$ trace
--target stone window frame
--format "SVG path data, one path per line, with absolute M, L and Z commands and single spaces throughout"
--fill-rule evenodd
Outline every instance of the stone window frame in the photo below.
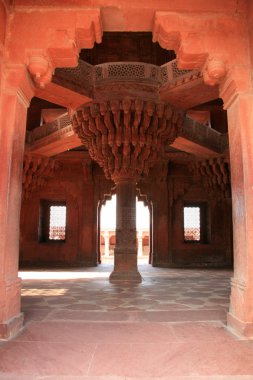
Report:
M 183 239 L 184 243 L 189 244 L 207 244 L 208 242 L 208 232 L 209 228 L 208 221 L 208 204 L 207 202 L 199 201 L 201 202 L 195 201 L 186 201 L 183 203 L 183 207 L 182 211 L 183 215 L 182 221 L 183 220 L 182 226 L 183 232 Z M 185 234 L 184 229 L 185 231 L 184 222 L 184 208 L 186 208 L 187 207 L 198 207 L 200 210 L 200 240 L 186 240 L 185 238 Z
M 67 237 L 67 225 L 68 227 L 67 217 L 68 209 L 66 200 L 56 200 L 44 199 L 40 199 L 39 210 L 38 236 L 38 242 L 41 243 L 59 244 L 66 243 Z M 65 239 L 56 240 L 54 239 L 50 239 L 49 237 L 50 225 L 50 207 L 52 206 L 65 206 L 66 208 L 66 214 L 65 235 Z

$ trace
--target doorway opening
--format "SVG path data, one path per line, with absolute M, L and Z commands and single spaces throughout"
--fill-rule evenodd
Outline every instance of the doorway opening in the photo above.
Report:
M 111 199 L 106 201 L 101 207 L 100 216 L 100 245 L 101 263 L 112 263 L 114 256 L 114 251 L 116 240 L 116 195 L 112 195 Z
M 113 263 L 114 255 L 114 250 L 116 242 L 116 195 L 113 195 L 110 200 L 108 200 L 102 205 L 100 213 L 100 243 L 101 263 Z M 138 251 L 138 264 L 145 264 L 149 263 L 150 249 L 150 211 L 148 206 L 144 205 L 144 201 L 139 201 L 136 197 L 136 239 Z

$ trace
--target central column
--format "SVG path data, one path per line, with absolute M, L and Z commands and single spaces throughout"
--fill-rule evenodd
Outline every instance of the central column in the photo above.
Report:
M 136 228 L 136 182 L 132 179 L 120 179 L 116 181 L 116 244 L 114 252 L 114 269 L 110 276 L 110 282 L 124 281 L 141 282 L 141 277 L 137 267 L 137 251 Z
M 116 186 L 117 203 L 115 262 L 113 271 L 110 277 L 110 282 L 121 281 L 141 282 L 141 277 L 137 268 L 136 209 L 136 183 L 142 178 L 148 175 L 150 170 L 158 160 L 164 157 L 167 146 L 175 140 L 183 120 L 181 112 L 176 110 L 168 104 L 157 103 L 136 98 L 122 97 L 124 98 L 85 105 L 78 108 L 74 114 L 72 120 L 74 130 L 88 150 L 90 155 L 103 169 L 106 178 L 113 180 Z

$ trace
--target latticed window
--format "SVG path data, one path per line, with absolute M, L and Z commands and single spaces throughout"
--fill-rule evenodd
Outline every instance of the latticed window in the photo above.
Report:
M 49 240 L 65 240 L 66 228 L 66 206 L 50 206 L 50 210 L 49 229 Z
M 38 230 L 39 234 L 39 241 L 42 242 L 54 242 L 52 241 L 59 242 L 65 242 L 66 238 L 66 217 L 67 211 L 66 202 L 59 201 L 41 200 L 40 205 L 40 209 L 39 226 Z
M 189 241 L 199 241 L 201 240 L 200 227 L 200 207 L 184 207 L 184 240 Z
M 208 229 L 207 222 L 207 208 L 205 203 L 192 203 L 190 204 L 185 204 L 183 211 L 184 213 L 183 231 L 184 235 L 184 242 L 196 242 L 207 243 L 207 233 Z

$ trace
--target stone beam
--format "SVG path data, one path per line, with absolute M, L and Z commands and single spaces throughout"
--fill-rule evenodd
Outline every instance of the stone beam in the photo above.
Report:
M 36 88 L 35 92 L 35 96 L 37 97 L 62 106 L 69 109 L 74 109 L 86 103 L 91 101 L 92 99 L 84 95 L 77 92 L 61 86 L 60 86 L 55 83 L 51 82 L 44 88 Z
M 213 157 L 217 156 L 221 154 L 226 154 L 228 150 L 228 138 L 227 133 L 223 135 L 209 127 L 205 125 L 199 123 L 190 118 L 186 117 L 183 125 L 179 132 L 179 134 L 171 146 L 177 149 L 194 155 L 200 157 Z
M 28 132 L 26 141 L 27 145 L 26 147 L 28 151 L 48 156 L 53 156 L 69 149 L 72 149 L 81 145 L 81 141 L 73 131 L 71 122 L 67 113 L 66 113 L 53 122 L 45 124 L 39 127 L 35 128 L 32 132 Z M 185 118 L 183 125 L 180 129 L 175 140 L 171 145 L 173 147 L 181 151 L 187 152 L 199 157 L 214 157 L 221 154 L 226 154 L 228 147 L 228 139 L 227 134 L 223 135 L 205 125 L 199 123 L 189 118 Z
M 116 92 L 120 93 L 124 87 L 128 89 L 128 93 L 135 97 L 139 92 L 139 96 L 147 96 L 147 90 L 150 98 L 152 93 L 155 101 L 159 95 L 162 101 L 171 103 L 183 109 L 193 107 L 194 105 L 218 98 L 218 87 L 213 89 L 204 84 L 202 75 L 199 70 L 179 70 L 177 63 L 177 59 L 160 66 L 139 62 L 111 62 L 93 66 L 79 59 L 78 67 L 72 68 L 60 68 L 55 71 L 52 81 L 56 84 L 84 96 L 98 100 L 102 97 L 110 97 Z M 185 95 L 185 91 L 190 89 L 192 96 L 186 99 Z M 130 91 L 130 85 L 132 89 L 132 94 Z M 195 91 L 193 95 L 191 91 Z M 184 91 L 184 96 L 181 95 Z
M 178 83 L 178 85 L 171 87 L 165 87 L 161 88 L 160 93 L 160 97 L 162 101 L 168 102 L 182 109 L 189 109 L 201 104 L 214 100 L 219 98 L 219 86 L 213 86 L 211 87 L 205 84 L 202 76 L 195 78 L 189 81 L 183 81 Z
M 67 113 L 58 118 L 54 122 L 48 123 L 36 128 L 32 132 L 28 132 L 26 138 L 26 151 L 28 152 L 35 153 L 50 157 L 64 152 L 70 149 L 72 149 L 81 145 L 81 142 L 77 135 L 74 133 L 70 119 Z

